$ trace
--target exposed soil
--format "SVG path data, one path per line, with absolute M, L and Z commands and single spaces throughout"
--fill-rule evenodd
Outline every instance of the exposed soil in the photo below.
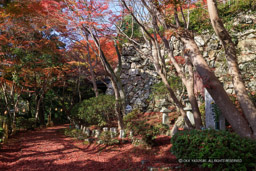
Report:
M 104 170 L 108 171 L 125 170 L 149 170 L 149 167 L 168 167 L 172 170 L 183 170 L 182 167 L 177 161 L 176 157 L 170 153 L 171 146 L 169 137 L 159 137 L 157 140 L 158 144 L 156 147 L 149 149 L 135 147 L 130 143 L 106 147 L 106 146 L 97 144 L 85 145 L 81 141 L 70 138 L 63 135 L 62 131 L 67 125 L 63 126 L 57 126 L 34 131 L 22 132 L 13 137 L 9 140 L 7 145 L 4 145 L 0 151 L 0 170 L 9 171 L 60 171 L 58 170 L 65 171 L 93 171 Z

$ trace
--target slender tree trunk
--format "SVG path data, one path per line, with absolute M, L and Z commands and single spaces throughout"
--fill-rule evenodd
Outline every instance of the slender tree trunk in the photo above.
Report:
M 192 33 L 186 30 L 181 30 L 183 31 L 177 32 L 185 46 L 185 50 L 187 55 L 190 56 L 192 62 L 197 71 L 202 79 L 204 85 L 220 109 L 222 113 L 227 120 L 229 122 L 236 133 L 243 137 L 248 137 L 252 138 L 252 132 L 246 120 L 240 114 L 230 99 L 223 87 L 221 83 L 211 70 L 204 59 L 197 46 L 193 38 L 193 37 Z
M 39 118 L 39 109 L 41 101 L 40 95 L 38 93 L 35 97 L 36 106 L 35 107 L 36 112 L 35 113 L 35 117 L 38 122 Z
M 201 77 L 203 81 L 204 85 L 213 98 L 220 109 L 225 118 L 226 118 L 233 128 L 235 132 L 237 132 L 240 136 L 244 137 L 248 137 L 252 138 L 252 132 L 246 120 L 240 114 L 232 102 L 229 98 L 223 87 L 221 83 L 211 70 L 204 59 L 197 46 L 194 40 L 194 37 L 192 33 L 185 29 L 180 28 L 170 23 L 166 23 L 165 17 L 160 9 L 159 11 L 156 4 L 153 0 L 146 1 L 150 4 L 150 8 L 144 0 L 141 0 L 144 6 L 148 8 L 153 17 L 156 15 L 160 24 L 165 28 L 174 31 L 177 36 L 181 39 L 185 46 L 185 50 L 186 54 L 190 57 L 193 65 Z M 123 4 L 142 28 L 145 29 L 145 28 L 138 20 L 127 5 L 125 1 L 126 0 L 122 0 Z M 150 33 L 146 29 L 145 31 L 151 40 L 153 39 Z
M 16 113 L 18 109 L 17 104 L 16 102 L 14 105 L 14 111 L 12 117 L 12 134 L 13 136 L 16 132 Z
M 123 100 L 125 95 L 121 93 L 123 93 L 122 89 L 122 85 L 120 81 L 119 75 L 118 75 L 121 71 L 122 66 L 121 57 L 119 52 L 116 48 L 116 53 L 117 51 L 119 65 L 117 74 L 116 74 L 111 66 L 107 60 L 107 59 L 103 51 L 102 51 L 100 43 L 98 37 L 90 29 L 86 28 L 85 28 L 87 32 L 91 35 L 93 39 L 95 44 L 99 51 L 99 55 L 98 53 L 101 62 L 104 67 L 105 71 L 108 73 L 112 83 L 115 94 L 116 102 L 115 109 L 118 121 L 118 128 L 120 129 L 124 129 L 123 118 L 123 109 L 125 109 L 124 104 L 125 104 Z
M 114 81 L 112 81 L 112 77 L 111 79 L 110 77 L 112 84 L 115 94 L 115 101 L 116 99 L 115 106 L 115 111 L 117 118 L 118 124 L 118 128 L 119 130 L 123 130 L 124 129 L 123 116 L 124 113 L 122 111 L 123 107 L 123 103 L 122 101 L 123 101 L 120 96 L 120 94 L 118 88 L 118 87 Z
M 44 127 L 45 123 L 44 108 L 44 100 L 42 99 L 44 99 L 43 95 L 40 99 L 39 109 L 38 113 L 40 124 L 41 125 L 43 125 Z
M 5 144 L 9 136 L 8 123 L 8 119 L 5 119 L 3 124 L 4 134 L 4 142 Z M 8 116 L 7 115 L 7 117 L 8 117 Z
M 98 90 L 95 77 L 94 70 L 93 72 L 94 68 L 92 63 L 91 56 L 89 46 L 88 42 L 87 44 L 86 47 L 88 56 L 86 57 L 88 57 L 89 69 L 90 73 L 92 78 L 91 79 L 93 86 L 93 90 L 95 94 L 96 97 L 98 97 Z M 88 41 L 89 43 L 88 35 L 86 35 L 87 43 Z
M 186 113 L 183 108 L 184 108 L 183 104 L 180 102 L 174 92 L 170 86 L 166 77 L 166 74 L 162 71 L 165 71 L 161 68 L 160 63 L 160 61 L 158 57 L 158 54 L 156 45 L 153 42 L 152 52 L 153 60 L 152 62 L 154 63 L 155 69 L 156 70 L 158 74 L 161 78 L 164 84 L 169 92 L 170 96 L 175 104 L 178 108 L 181 114 L 185 121 L 185 122 L 190 129 L 194 127 L 192 125 L 191 123 L 186 114 Z
M 3 124 L 4 134 L 4 142 L 5 144 L 9 136 L 9 126 L 11 118 L 9 102 L 6 90 L 7 88 L 6 83 L 3 83 L 2 85 L 3 95 L 4 93 L 4 98 L 6 105 L 7 112 L 3 113 L 6 115 L 6 119 L 5 119 Z
M 187 59 L 187 65 L 188 67 L 190 79 L 189 77 L 186 83 L 186 88 L 188 93 L 188 97 L 192 107 L 193 117 L 194 115 L 195 125 L 196 129 L 201 129 L 202 125 L 201 113 L 198 106 L 197 100 L 195 96 L 194 89 L 194 76 L 193 67 L 189 59 Z
M 19 98 L 21 94 L 17 94 L 17 98 L 15 100 L 15 93 L 13 93 L 12 100 L 13 100 L 14 108 L 14 112 L 12 118 L 13 116 L 12 129 L 12 134 L 15 134 L 16 132 L 16 112 L 20 111 L 19 110 L 18 106 L 19 100 Z M 23 89 L 22 87 L 21 91 L 21 93 Z
M 42 105 L 43 101 L 43 95 L 39 95 L 39 93 L 36 97 L 36 112 L 35 117 L 38 122 L 39 120 L 40 125 L 44 125 L 45 124 L 44 121 L 44 113 L 43 109 L 44 110 L 42 106 L 43 104 Z
M 180 5 L 180 10 L 182 15 L 183 23 L 184 21 L 184 26 L 187 27 L 187 23 L 183 12 L 183 8 L 181 4 Z
M 157 26 L 157 22 L 154 22 L 154 26 L 156 31 L 157 31 L 161 38 L 164 43 L 166 49 L 167 49 L 169 58 L 173 64 L 178 74 L 178 75 L 181 79 L 187 90 L 188 95 L 190 103 L 191 103 L 193 114 L 195 122 L 196 129 L 200 129 L 202 126 L 201 114 L 199 110 L 197 101 L 195 97 L 194 90 L 194 80 L 193 67 L 191 61 L 188 59 L 186 60 L 189 73 L 189 78 L 186 78 L 185 73 L 184 73 L 179 65 L 174 58 L 173 54 L 173 50 L 170 48 L 168 40 L 162 35 L 160 34 L 158 24 Z
M 179 28 L 181 24 L 180 23 L 180 22 L 177 11 L 177 7 L 175 4 L 174 11 L 174 15 L 177 28 L 178 26 Z
M 202 127 L 202 123 L 200 109 L 199 111 L 198 105 L 194 92 L 194 80 L 193 67 L 189 59 L 187 59 L 187 65 L 189 72 L 189 78 L 186 78 L 186 77 L 179 65 L 174 58 L 173 53 L 169 45 L 167 40 L 163 37 L 162 36 L 162 40 L 165 42 L 165 46 L 168 50 L 168 55 L 174 66 L 178 74 L 186 88 L 187 89 L 188 97 L 192 107 L 192 110 L 195 122 L 196 129 L 200 129 Z
M 229 73 L 232 77 L 232 79 L 237 98 L 239 102 L 244 114 L 245 114 L 246 118 L 250 125 L 254 133 L 254 136 L 256 136 L 256 110 L 255 106 L 248 95 L 245 85 L 240 72 L 239 69 L 237 61 L 236 48 L 229 34 L 225 28 L 220 18 L 219 17 L 218 13 L 216 0 L 207 0 L 208 10 L 210 16 L 211 22 L 215 32 L 221 41 L 221 42 L 224 47 L 226 55 L 226 57 L 229 69 Z
M 31 102 L 32 98 L 30 96 L 28 103 L 28 117 L 31 118 L 32 118 L 32 113 L 31 108 L 32 110 L 32 106 Z
M 183 108 L 184 108 L 183 104 L 178 100 L 175 94 L 169 84 L 165 76 L 163 75 L 165 74 L 160 73 L 159 74 L 162 79 L 162 80 L 166 87 L 169 92 L 170 95 L 173 101 L 180 111 L 181 114 L 185 121 L 185 122 L 190 129 L 194 127 L 192 125 L 191 123 L 186 114 L 186 113 Z
M 77 87 L 78 95 L 79 99 L 79 103 L 80 103 L 82 99 L 81 94 L 80 88 L 81 82 L 81 70 L 80 63 L 79 61 L 78 71 L 79 75 L 78 73 Z

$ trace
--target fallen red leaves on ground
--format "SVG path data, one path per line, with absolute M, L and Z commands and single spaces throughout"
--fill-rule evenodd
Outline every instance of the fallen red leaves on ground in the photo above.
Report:
M 139 147 L 135 147 L 129 143 L 112 146 L 107 146 L 95 144 L 85 145 L 81 141 L 66 137 L 63 134 L 60 130 L 68 126 L 56 126 L 34 131 L 22 132 L 13 137 L 9 140 L 8 144 L 3 146 L 0 150 L 0 170 L 11 171 L 36 171 L 40 170 L 47 171 L 59 171 L 57 170 L 66 171 L 87 171 L 107 170 L 112 171 L 125 169 L 134 170 L 149 170 L 148 167 L 165 167 L 175 168 L 180 165 L 177 161 L 176 157 L 170 153 L 171 144 L 170 143 L 170 137 L 166 136 L 157 137 L 157 146 L 149 149 Z

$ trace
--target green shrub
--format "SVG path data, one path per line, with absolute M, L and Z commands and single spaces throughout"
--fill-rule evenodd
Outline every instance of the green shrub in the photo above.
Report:
M 3 140 L 4 132 L 4 130 L 1 126 L 0 128 L 0 144 Z
M 16 128 L 19 129 L 23 129 L 21 128 L 26 129 L 28 128 L 25 128 L 26 123 L 27 125 L 27 119 L 23 117 L 17 117 L 16 120 Z
M 77 137 L 81 132 L 81 130 L 73 128 L 67 128 L 66 130 L 65 128 L 64 134 L 67 136 L 73 137 Z
M 166 126 L 160 123 L 154 126 L 147 123 L 146 124 L 146 120 L 141 120 L 140 115 L 139 116 L 140 111 L 136 109 L 129 113 L 124 117 L 124 122 L 127 130 L 129 131 L 133 131 L 133 134 L 136 136 L 141 136 L 143 141 L 148 145 L 150 146 L 154 146 L 155 145 L 155 141 L 154 140 L 156 136 L 166 132 L 168 130 L 168 126 Z
M 155 96 L 158 96 L 163 98 L 164 96 L 165 98 L 168 93 L 168 90 L 162 81 L 153 85 L 152 90 L 151 98 Z M 171 87 L 174 91 L 178 91 L 181 92 L 183 88 L 183 85 L 180 77 L 176 76 L 170 76 L 170 78 L 168 78 L 168 82 Z
M 18 129 L 33 130 L 36 128 L 36 119 L 34 118 L 29 118 L 27 119 L 23 117 L 17 117 L 16 120 L 16 126 Z
M 111 133 L 108 131 L 104 131 L 100 134 L 99 141 L 100 139 L 103 144 L 108 144 L 111 140 Z
M 234 29 L 238 31 L 243 31 L 244 29 L 255 28 L 254 24 L 250 24 L 245 26 L 241 25 L 235 26 L 233 25 L 233 21 L 237 16 L 240 12 L 245 12 L 250 10 L 255 11 L 256 6 L 256 2 L 251 0 L 237 0 L 235 1 L 229 1 L 232 3 L 218 3 L 218 9 L 219 15 L 225 25 L 226 29 L 229 30 Z M 190 10 L 190 20 L 189 29 L 195 31 L 193 32 L 201 33 L 206 30 L 213 32 L 209 17 L 208 18 L 208 13 L 207 9 L 203 8 L 201 4 L 197 2 L 197 8 Z M 186 17 L 187 17 L 187 13 L 185 12 Z
M 27 121 L 27 125 L 26 125 L 28 130 L 34 130 L 37 126 L 36 122 L 37 124 L 36 118 L 29 118 Z
M 189 131 L 185 131 L 179 132 L 170 140 L 173 145 L 171 151 L 177 158 L 182 159 L 206 159 L 206 162 L 198 163 L 190 162 L 184 164 L 190 165 L 194 165 L 199 164 L 205 168 L 212 168 L 216 170 L 223 170 L 221 169 L 230 170 L 250 170 L 256 168 L 256 142 L 252 140 L 239 137 L 238 135 L 226 131 L 206 130 L 193 130 Z M 237 159 L 243 162 L 210 162 L 215 160 L 213 159 Z
M 73 129 L 69 128 L 66 128 L 64 131 L 64 135 L 68 136 L 72 136 L 71 131 Z
M 133 131 L 133 134 L 136 135 L 141 135 L 146 132 L 144 131 L 149 128 L 149 124 L 147 124 L 145 120 L 143 120 L 139 117 L 140 113 L 140 110 L 136 109 L 133 110 L 133 111 L 124 116 L 124 122 L 125 126 L 128 131 Z
M 189 28 L 194 31 L 198 33 L 202 33 L 203 30 L 211 30 L 212 28 L 211 29 L 211 25 L 208 15 L 208 11 L 205 9 L 200 6 L 202 5 L 199 5 L 200 7 L 193 9 L 190 14 L 190 23 Z
M 205 102 L 204 102 L 199 106 L 199 110 L 201 114 L 202 123 L 205 127 Z
M 114 109 L 115 104 L 115 100 L 113 96 L 105 95 L 101 95 L 97 97 L 93 97 L 85 100 L 73 107 L 72 111 L 71 111 L 73 119 L 80 119 L 85 124 L 89 125 L 93 125 L 106 126 L 110 121 L 115 120 Z
M 110 145 L 108 146 L 118 144 L 120 143 L 118 139 L 114 138 L 111 138 L 111 132 L 109 131 L 104 131 L 100 134 L 99 141 L 101 144 Z
M 141 42 L 142 40 L 143 42 L 143 35 L 140 29 L 140 27 L 138 23 L 134 21 L 133 20 L 132 16 L 130 15 L 126 15 L 123 19 L 121 27 L 121 29 L 127 36 L 131 37 L 137 41 Z M 125 43 L 129 42 L 129 38 L 128 40 L 125 36 L 121 36 L 121 40 L 122 44 Z
M 84 140 L 85 139 L 89 137 L 81 131 L 83 130 L 72 128 L 66 128 L 64 131 L 64 135 L 75 138 L 80 140 Z
M 169 129 L 168 125 L 160 123 L 157 123 L 159 124 L 154 125 L 153 130 L 154 135 L 158 135 L 165 134 Z

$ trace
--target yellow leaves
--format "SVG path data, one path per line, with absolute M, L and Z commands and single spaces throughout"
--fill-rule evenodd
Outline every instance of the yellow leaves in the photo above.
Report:
M 81 66 L 86 66 L 87 68 L 88 64 L 89 63 L 84 62 L 72 61 L 66 63 L 70 65 Z
M 0 11 L 0 14 L 1 18 L 6 18 L 10 16 L 10 15 L 11 14 Z

